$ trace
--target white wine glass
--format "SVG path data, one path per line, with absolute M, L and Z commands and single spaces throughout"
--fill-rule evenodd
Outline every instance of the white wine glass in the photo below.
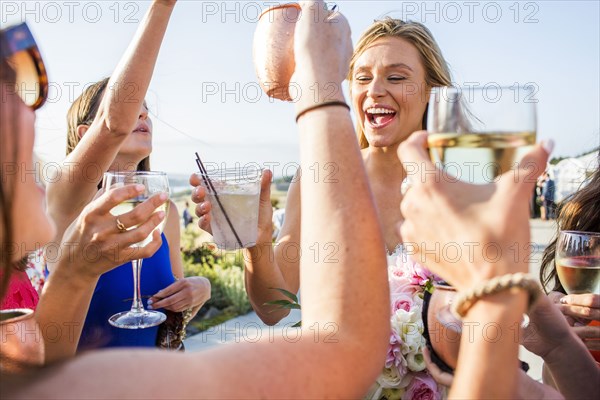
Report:
M 600 233 L 591 232 L 569 231 L 561 231 L 556 245 L 555 260 L 556 268 L 558 277 L 562 285 L 568 294 L 583 294 L 587 293 L 600 294 Z
M 104 190 L 131 184 L 142 184 L 145 189 L 139 196 L 128 200 L 116 206 L 111 210 L 111 214 L 118 216 L 127 213 L 156 193 L 169 193 L 169 184 L 167 174 L 163 172 L 133 171 L 135 172 L 108 172 L 104 174 L 103 184 Z M 160 312 L 152 310 L 145 310 L 142 302 L 140 288 L 140 278 L 143 259 L 132 260 L 134 292 L 131 310 L 118 313 L 109 318 L 109 323 L 117 328 L 132 329 L 142 329 L 159 325 L 166 320 L 166 315 Z M 152 233 L 145 239 L 131 247 L 142 247 L 152 242 Z M 169 201 L 157 208 L 156 212 L 164 211 L 167 216 Z M 155 228 L 162 233 L 164 226 L 164 220 Z M 133 226 L 126 229 L 133 229 L 138 226 Z
M 427 113 L 428 146 L 431 159 L 444 171 L 444 176 L 450 179 L 457 179 L 475 184 L 493 183 L 499 175 L 516 168 L 523 157 L 536 142 L 536 87 L 532 85 L 504 87 L 490 84 L 483 87 L 473 88 L 439 87 L 432 90 Z

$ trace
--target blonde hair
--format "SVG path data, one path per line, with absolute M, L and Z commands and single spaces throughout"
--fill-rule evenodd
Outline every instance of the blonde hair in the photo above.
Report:
M 78 126 L 83 125 L 91 125 L 98 111 L 108 84 L 110 78 L 105 78 L 87 87 L 84 91 L 73 103 L 69 109 L 67 115 L 67 145 L 66 154 L 69 155 L 81 140 L 81 138 L 78 133 Z M 150 171 L 150 162 L 149 157 L 146 157 L 138 164 L 137 171 Z
M 388 17 L 381 20 L 376 20 L 361 36 L 356 46 L 350 62 L 350 68 L 348 78 L 350 85 L 350 93 L 352 86 L 353 78 L 352 74 L 356 61 L 363 53 L 368 48 L 379 39 L 387 37 L 395 37 L 405 39 L 414 46 L 418 51 L 425 70 L 425 78 L 426 84 L 430 87 L 447 86 L 451 86 L 451 77 L 448 65 L 441 52 L 439 47 L 430 31 L 423 24 L 410 21 L 406 22 L 402 20 Z M 364 134 L 361 124 L 358 122 L 356 130 L 359 142 L 361 148 L 367 148 L 369 144 Z M 426 110 L 423 119 L 423 126 L 425 129 L 427 111 Z

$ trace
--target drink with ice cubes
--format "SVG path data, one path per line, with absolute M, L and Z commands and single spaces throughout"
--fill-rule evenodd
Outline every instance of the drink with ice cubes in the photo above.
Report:
M 220 249 L 231 250 L 255 246 L 257 238 L 261 170 L 255 169 L 241 169 L 231 169 L 208 172 L 207 176 L 212 184 L 207 187 L 207 198 L 211 204 L 211 226 L 214 242 Z M 207 186 L 206 182 L 202 183 Z

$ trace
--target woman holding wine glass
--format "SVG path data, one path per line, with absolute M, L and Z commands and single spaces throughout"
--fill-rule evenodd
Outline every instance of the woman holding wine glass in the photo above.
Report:
M 595 357 L 596 361 L 600 362 L 600 277 L 600 247 L 598 243 L 600 235 L 600 205 L 597 200 L 600 196 L 600 169 L 594 172 L 585 186 L 563 201 L 558 207 L 556 211 L 557 234 L 545 250 L 540 271 L 540 278 L 546 288 L 551 290 L 550 297 L 557 305 L 575 331 Z M 570 236 L 577 237 L 582 235 L 596 238 L 591 244 L 596 247 L 589 249 L 589 254 L 568 254 L 567 240 Z M 576 256 L 583 257 L 586 262 L 583 269 L 569 268 L 559 264 L 569 264 L 569 256 L 571 261 L 576 260 Z M 563 268 L 563 274 L 558 268 Z
M 175 2 L 158 0 L 153 2 L 136 35 L 111 77 L 90 85 L 72 105 L 68 114 L 67 156 L 61 178 L 49 183 L 47 195 L 49 212 L 57 226 L 57 239 L 61 238 L 64 231 L 94 197 L 98 194 L 102 176 L 95 176 L 89 171 L 112 172 L 128 172 L 131 176 L 142 175 L 150 169 L 149 156 L 152 150 L 152 125 L 144 99 Z M 168 203 L 162 246 L 154 255 L 144 261 L 145 268 L 141 268 L 141 260 L 134 260 L 132 265 L 124 264 L 101 277 L 94 293 L 82 335 L 80 348 L 126 346 L 156 346 L 160 315 L 143 309 L 165 309 L 171 312 L 186 312 L 186 317 L 190 319 L 210 297 L 210 282 L 202 277 L 184 278 L 180 249 L 179 215 L 173 202 Z M 127 309 L 129 304 L 138 316 L 136 320 L 123 323 L 110 318 Z M 132 227 L 117 220 L 120 232 Z M 168 195 L 168 183 L 164 177 L 165 182 L 159 185 Z M 149 183 L 146 178 L 132 183 Z M 53 266 L 49 264 L 51 274 Z M 140 290 L 134 289 L 139 284 Z

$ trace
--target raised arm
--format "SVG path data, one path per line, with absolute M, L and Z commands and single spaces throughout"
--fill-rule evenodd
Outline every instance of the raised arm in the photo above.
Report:
M 89 178 L 90 170 L 105 172 L 113 162 L 123 142 L 133 130 L 140 114 L 169 19 L 176 1 L 154 0 L 127 50 L 111 76 L 96 117 L 73 152 L 67 157 L 62 166 L 61 178 L 49 184 L 47 192 L 49 213 L 57 225 L 57 237 L 61 238 L 64 231 L 95 195 L 99 181 Z

